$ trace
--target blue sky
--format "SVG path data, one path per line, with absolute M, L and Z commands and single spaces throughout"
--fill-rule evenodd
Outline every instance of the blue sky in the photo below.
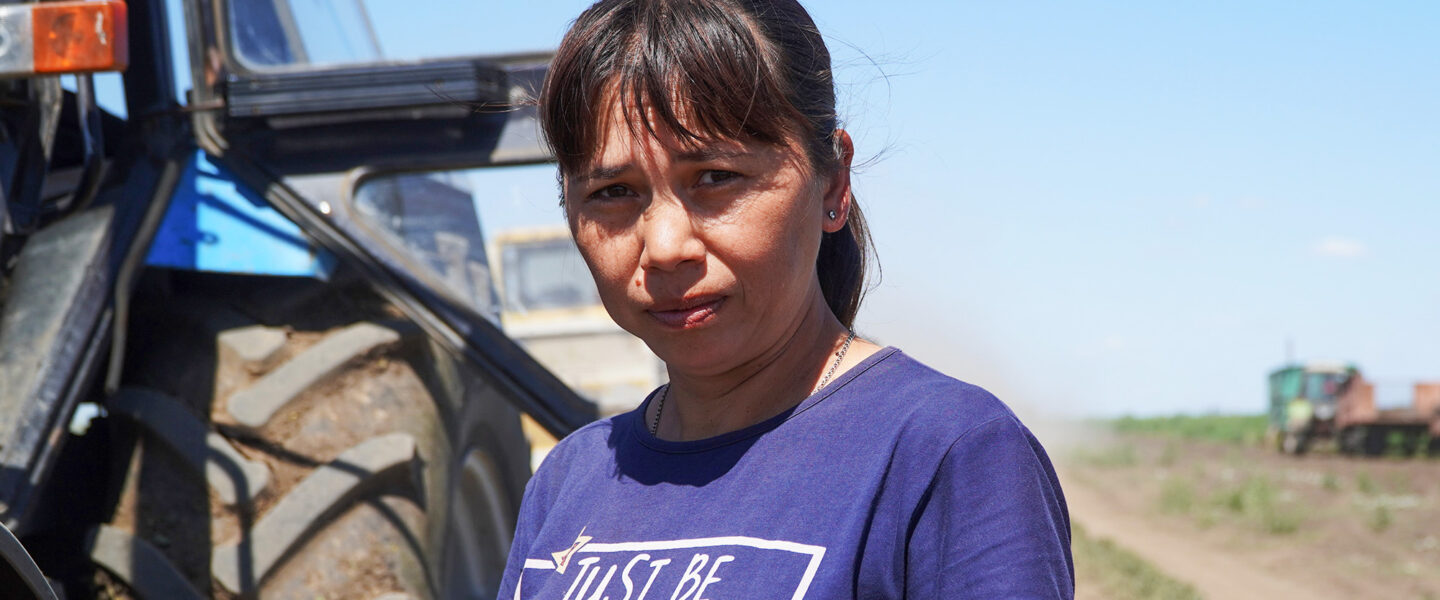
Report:
M 1074 414 L 1259 412 L 1265 404 L 1264 375 L 1284 361 L 1288 340 L 1297 358 L 1353 360 L 1380 383 L 1381 402 L 1403 401 L 1412 379 L 1440 379 L 1440 55 L 1440 4 L 1295 2 L 978 2 L 892 3 L 826 0 L 808 5 L 835 53 L 843 116 L 867 164 L 856 178 L 856 191 L 872 223 L 884 275 L 857 322 L 862 335 L 901 347 L 953 375 L 988 387 L 1021 407 Z M 543 49 L 555 46 L 584 1 L 366 0 L 385 54 L 398 58 Z M 491 191 L 488 227 L 560 221 L 552 174 L 543 166 L 477 177 L 479 188 Z
M 958 374 L 1005 390 L 1023 402 L 1051 408 L 1108 414 L 1258 410 L 1264 401 L 1263 375 L 1284 359 L 1287 338 L 1300 358 L 1352 359 L 1382 382 L 1382 400 L 1400 400 L 1411 378 L 1440 378 L 1440 168 L 1440 46 L 1431 33 L 1440 22 L 1435 6 L 1400 7 L 1375 16 L 1342 5 L 1219 3 L 1190 6 L 990 3 L 856 16 L 828 4 L 818 18 L 897 73 L 877 103 L 889 110 L 851 113 L 852 123 L 880 130 L 864 142 L 888 142 L 893 149 L 863 179 L 888 278 L 873 300 L 865 322 L 896 327 Z M 934 306 L 953 335 L 943 342 L 926 338 L 944 330 L 904 322 Z
M 1373 17 L 1339 5 L 1234 3 L 1159 7 L 1149 3 L 1051 6 L 1009 4 L 956 5 L 945 16 L 889 15 L 866 27 L 907 33 L 876 36 L 882 52 L 922 58 L 896 70 L 912 74 L 892 79 L 888 114 L 897 148 L 875 171 L 877 231 L 910 230 L 881 247 L 904 287 L 871 308 L 934 297 L 951 299 L 958 310 L 948 316 L 966 333 L 950 349 L 958 359 L 975 350 L 985 359 L 974 376 L 959 362 L 954 369 L 982 382 L 999 363 L 994 385 L 1010 386 L 1022 401 L 1046 407 L 1108 414 L 1258 410 L 1264 403 L 1263 375 L 1284 359 L 1286 339 L 1293 340 L 1297 357 L 1351 359 L 1385 383 L 1440 377 L 1440 188 L 1439 45 L 1431 34 L 1440 18 L 1433 5 Z M 934 278 L 909 263 L 930 253 L 944 259 Z M 932 249 L 938 239 L 955 239 L 953 253 Z M 896 198 L 915 199 L 912 207 L 879 208 Z M 1382 400 L 1405 392 L 1400 385 L 1381 386 Z

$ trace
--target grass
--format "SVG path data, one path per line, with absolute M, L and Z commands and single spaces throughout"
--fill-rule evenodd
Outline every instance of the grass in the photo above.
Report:
M 1211 497 L 1211 505 L 1224 513 L 1250 521 L 1266 533 L 1280 535 L 1291 534 L 1298 531 L 1304 520 L 1304 516 L 1298 506 L 1280 501 L 1276 485 L 1267 477 L 1261 476 L 1254 476 L 1246 478 L 1233 488 L 1223 489 Z
M 1286 535 L 1299 531 L 1306 517 L 1300 507 L 1291 502 L 1284 501 L 1279 489 L 1267 476 L 1248 476 L 1234 486 L 1219 489 L 1204 500 L 1199 500 L 1196 485 L 1183 477 L 1169 477 L 1162 484 L 1158 501 L 1161 513 L 1195 517 L 1200 528 L 1208 528 L 1223 520 L 1245 523 L 1267 534 Z
M 1074 526 L 1072 548 L 1076 568 L 1077 586 L 1093 588 L 1102 597 L 1117 600 L 1198 600 L 1202 598 L 1193 587 L 1170 577 L 1136 555 L 1114 544 L 1106 539 L 1097 539 L 1090 536 L 1080 526 Z
M 1322 483 L 1323 489 L 1330 492 L 1336 492 L 1340 490 L 1340 486 L 1339 479 L 1332 473 L 1327 473 L 1323 476 Z
M 1196 506 L 1196 492 L 1194 487 L 1189 481 L 1177 477 L 1167 478 L 1163 485 L 1159 502 L 1163 513 L 1188 515 Z
M 1368 473 L 1361 472 L 1356 477 L 1356 489 L 1361 493 L 1365 495 L 1373 495 L 1377 492 L 1377 488 L 1373 480 Z
M 1177 415 L 1175 416 L 1138 418 L 1134 417 L 1122 417 L 1111 422 L 1113 429 L 1123 433 L 1136 433 L 1174 436 L 1189 439 L 1198 439 L 1230 443 L 1253 445 L 1260 444 L 1264 439 L 1268 421 L 1266 415 L 1209 415 L 1199 416 Z
M 1393 523 L 1393 516 L 1390 509 L 1384 505 L 1377 505 L 1367 521 L 1367 524 L 1374 533 L 1382 533 L 1390 527 Z

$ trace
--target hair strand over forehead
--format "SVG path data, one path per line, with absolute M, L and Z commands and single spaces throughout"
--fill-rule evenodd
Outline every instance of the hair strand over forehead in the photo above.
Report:
M 834 129 L 833 98 L 829 118 L 813 124 L 790 100 L 780 56 L 765 39 L 761 26 L 741 7 L 727 1 L 674 0 L 651 2 L 601 2 L 582 15 L 561 47 L 547 81 L 541 106 L 548 140 L 566 172 L 593 158 L 609 119 L 605 113 L 615 101 L 632 133 L 653 135 L 662 127 L 686 143 L 718 139 L 756 140 L 776 145 L 813 136 L 816 125 Z

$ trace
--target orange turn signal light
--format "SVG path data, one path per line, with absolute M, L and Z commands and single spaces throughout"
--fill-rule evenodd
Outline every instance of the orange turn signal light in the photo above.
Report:
M 101 0 L 42 3 L 32 5 L 32 23 L 35 72 L 52 74 L 123 70 L 128 63 L 127 6 L 122 0 Z
M 123 0 L 97 0 L 10 4 L 0 4 L 0 78 L 30 77 L 39 74 L 48 75 L 123 70 L 128 64 L 127 6 Z

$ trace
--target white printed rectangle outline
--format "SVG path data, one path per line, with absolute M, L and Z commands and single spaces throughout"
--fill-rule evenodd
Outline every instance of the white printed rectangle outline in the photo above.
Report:
M 594 553 L 652 551 L 727 546 L 743 546 L 766 550 L 778 550 L 810 555 L 810 561 L 791 600 L 803 599 L 817 571 L 826 549 L 820 546 L 742 536 L 723 536 L 718 537 L 663 541 L 608 543 L 588 543 L 575 553 Z M 552 570 L 556 567 L 554 561 L 542 559 L 526 559 L 524 569 Z M 517 580 L 515 599 L 520 600 L 520 586 Z

